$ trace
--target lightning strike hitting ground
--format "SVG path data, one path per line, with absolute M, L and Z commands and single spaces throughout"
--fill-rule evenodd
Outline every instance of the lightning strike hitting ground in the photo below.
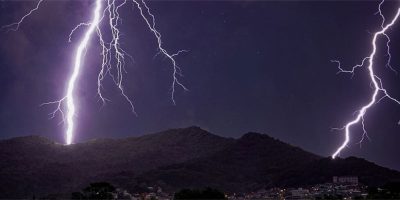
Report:
M 350 140 L 350 128 L 354 125 L 360 123 L 363 130 L 363 134 L 360 143 L 364 140 L 365 137 L 368 137 L 365 127 L 364 122 L 364 118 L 367 111 L 375 104 L 379 103 L 382 99 L 387 98 L 393 101 L 398 104 L 400 104 L 400 101 L 390 96 L 387 91 L 383 86 L 381 78 L 380 78 L 375 74 L 374 69 L 375 65 L 374 64 L 375 59 L 377 50 L 377 40 L 381 37 L 386 38 L 386 49 L 388 58 L 386 66 L 392 70 L 397 73 L 390 65 L 391 58 L 390 49 L 390 39 L 386 32 L 396 23 L 399 17 L 400 13 L 400 6 L 397 10 L 396 14 L 393 18 L 389 23 L 385 25 L 385 18 L 382 12 L 381 7 L 384 2 L 383 0 L 379 5 L 377 14 L 381 16 L 382 20 L 381 29 L 374 33 L 373 37 L 371 42 L 372 50 L 369 56 L 365 57 L 360 64 L 356 65 L 349 70 L 346 70 L 341 67 L 340 62 L 336 60 L 332 60 L 332 62 L 338 63 L 339 73 L 351 73 L 353 76 L 356 69 L 365 65 L 365 62 L 368 62 L 368 67 L 367 67 L 374 91 L 369 102 L 363 106 L 356 112 L 357 114 L 353 120 L 349 122 L 342 128 L 339 130 L 345 130 L 345 139 L 335 152 L 331 155 L 334 160 L 348 144 Z
M 77 107 L 75 99 L 77 98 L 75 94 L 76 82 L 80 75 L 80 70 L 84 62 L 84 56 L 94 33 L 96 32 L 99 39 L 99 43 L 102 50 L 102 62 L 98 76 L 97 85 L 97 93 L 104 106 L 107 100 L 102 93 L 102 84 L 104 79 L 107 75 L 111 77 L 121 94 L 130 105 L 132 112 L 136 114 L 133 102 L 126 94 L 123 85 L 123 74 L 126 73 L 125 66 L 126 65 L 125 58 L 127 57 L 133 60 L 133 57 L 123 50 L 120 43 L 120 33 L 119 26 L 121 19 L 119 9 L 129 2 L 136 6 L 139 11 L 149 30 L 153 33 L 157 40 L 158 48 L 159 52 L 156 54 L 162 54 L 171 62 L 172 70 L 171 101 L 175 104 L 175 96 L 176 87 L 180 87 L 185 91 L 189 90 L 179 81 L 178 77 L 182 76 L 181 71 L 176 62 L 173 58 L 186 50 L 177 51 L 177 53 L 171 54 L 163 47 L 160 33 L 156 28 L 155 18 L 144 0 L 95 0 L 95 6 L 92 12 L 92 18 L 90 22 L 83 22 L 79 24 L 73 29 L 69 35 L 68 41 L 71 42 L 75 31 L 83 27 L 88 27 L 76 50 L 72 72 L 68 80 L 66 93 L 64 97 L 59 100 L 42 104 L 42 105 L 57 104 L 55 111 L 50 114 L 53 119 L 57 113 L 60 113 L 64 123 L 66 120 L 66 127 L 65 138 L 67 146 L 73 142 L 75 128 L 74 119 Z M 41 4 L 45 0 L 38 0 L 36 7 L 23 16 L 19 21 L 2 27 L 10 31 L 17 31 L 26 18 L 38 10 Z M 102 21 L 111 33 L 111 41 L 105 41 L 101 27 Z M 112 71 L 117 71 L 114 75 Z

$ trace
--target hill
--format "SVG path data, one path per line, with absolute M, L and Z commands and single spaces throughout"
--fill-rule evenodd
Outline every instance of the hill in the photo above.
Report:
M 157 185 L 169 191 L 174 191 L 181 188 L 210 186 L 228 191 L 253 191 L 260 188 L 278 186 L 300 186 L 310 184 L 329 182 L 334 175 L 355 175 L 360 177 L 361 182 L 370 185 L 400 180 L 400 172 L 387 169 L 362 159 L 352 157 L 345 159 L 337 159 L 323 158 L 265 135 L 257 133 L 248 133 L 237 139 L 225 138 L 212 134 L 197 127 L 190 127 L 183 129 L 173 129 L 143 136 L 120 139 L 99 139 L 67 146 L 55 143 L 45 138 L 37 136 L 21 137 L 0 141 L 0 198 L 17 198 L 39 196 L 50 194 L 66 194 L 80 189 L 92 182 L 99 181 L 107 181 L 118 187 L 124 188 L 132 192 L 141 190 L 147 186 Z
M 195 127 L 183 129 L 174 129 L 144 136 L 121 139 L 108 139 L 94 140 L 84 143 L 80 143 L 67 146 L 55 143 L 45 138 L 37 136 L 29 136 L 0 141 L 0 197 L 17 198 L 23 197 L 39 196 L 51 193 L 67 193 L 81 188 L 94 181 L 108 179 L 116 174 L 128 174 L 129 179 L 149 170 L 162 166 L 183 162 L 212 154 L 221 150 L 233 142 L 233 140 L 214 135 Z

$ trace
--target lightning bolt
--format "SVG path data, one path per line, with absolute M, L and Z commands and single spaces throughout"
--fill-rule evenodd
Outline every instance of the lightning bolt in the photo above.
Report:
M 69 35 L 68 41 L 71 42 L 75 31 L 83 27 L 88 27 L 76 50 L 72 72 L 67 82 L 67 89 L 64 97 L 59 100 L 43 103 L 42 106 L 52 104 L 57 105 L 55 110 L 50 114 L 50 118 L 54 118 L 58 112 L 62 117 L 62 122 L 66 122 L 65 141 L 67 145 L 72 144 L 75 133 L 75 127 L 74 118 L 77 110 L 75 88 L 77 87 L 76 82 L 80 75 L 80 71 L 83 66 L 85 53 L 95 32 L 99 39 L 99 44 L 101 48 L 102 62 L 98 76 L 97 83 L 97 93 L 104 106 L 108 100 L 102 93 L 103 81 L 107 75 L 111 78 L 122 95 L 129 104 L 133 113 L 136 114 L 135 108 L 133 102 L 126 93 L 123 86 L 123 74 L 126 73 L 125 67 L 126 63 L 125 58 L 134 59 L 121 47 L 120 38 L 121 33 L 119 27 L 121 20 L 119 9 L 129 2 L 138 8 L 140 14 L 150 32 L 153 33 L 157 41 L 158 53 L 155 55 L 162 54 L 171 62 L 172 70 L 171 101 L 175 106 L 175 95 L 176 87 L 179 87 L 186 91 L 188 90 L 180 81 L 178 77 L 183 77 L 181 70 L 174 58 L 187 50 L 181 50 L 173 54 L 169 53 L 163 46 L 160 32 L 156 28 L 155 17 L 151 12 L 144 0 L 95 0 L 95 5 L 92 11 L 92 18 L 90 22 L 83 22 L 74 27 L 71 31 Z M 17 31 L 22 23 L 31 15 L 38 10 L 41 4 L 45 0 L 39 0 L 34 8 L 24 15 L 19 21 L 2 27 L 10 31 Z M 101 27 L 103 22 L 111 33 L 111 38 L 109 42 L 105 40 Z
M 44 0 L 39 0 L 35 8 L 34 8 L 27 13 L 22 17 L 21 17 L 19 21 L 6 25 L 5 25 L 0 28 L 5 29 L 7 29 L 9 31 L 16 31 L 18 30 L 22 22 L 33 13 L 38 10 L 40 5 L 43 1 Z
M 390 49 L 390 39 L 386 32 L 396 23 L 399 17 L 400 13 L 400 6 L 397 10 L 396 14 L 389 23 L 385 25 L 385 18 L 382 12 L 381 8 L 384 2 L 385 1 L 381 1 L 379 5 L 377 14 L 382 18 L 381 29 L 373 34 L 373 37 L 371 42 L 372 50 L 369 56 L 365 57 L 360 64 L 353 66 L 350 70 L 346 70 L 341 67 L 341 63 L 336 60 L 332 60 L 332 62 L 338 63 L 339 73 L 350 73 L 354 75 L 356 69 L 362 67 L 368 62 L 367 68 L 369 73 L 369 77 L 372 84 L 373 92 L 370 99 L 368 103 L 364 105 L 357 112 L 356 110 L 357 115 L 353 120 L 348 122 L 341 130 L 345 130 L 345 138 L 343 142 L 336 150 L 332 155 L 332 158 L 335 159 L 342 151 L 348 144 L 350 140 L 350 131 L 351 127 L 359 123 L 361 123 L 363 131 L 362 137 L 359 143 L 363 141 L 365 137 L 368 137 L 365 127 L 364 118 L 368 110 L 374 105 L 378 103 L 383 99 L 387 98 L 391 100 L 400 105 L 400 101 L 392 97 L 383 86 L 381 78 L 375 74 L 374 70 L 375 64 L 374 62 L 376 57 L 377 47 L 377 42 L 378 38 L 382 37 L 386 39 L 386 49 L 388 58 L 386 66 L 395 72 L 396 72 L 390 65 L 391 58 Z

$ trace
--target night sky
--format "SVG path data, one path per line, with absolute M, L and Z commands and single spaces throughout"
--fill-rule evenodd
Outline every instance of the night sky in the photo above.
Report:
M 156 17 L 158 30 L 162 33 L 164 47 L 171 52 L 185 49 L 190 51 L 176 58 L 185 75 L 181 80 L 190 91 L 176 90 L 176 107 L 170 100 L 171 66 L 169 61 L 161 56 L 154 57 L 157 52 L 156 40 L 146 27 L 137 10 L 130 5 L 121 9 L 123 46 L 134 58 L 134 62 L 128 62 L 125 78 L 125 89 L 134 102 L 138 116 L 131 113 L 129 105 L 108 78 L 104 84 L 104 96 L 113 101 L 102 107 L 96 92 L 101 58 L 97 39 L 93 39 L 87 53 L 76 94 L 79 108 L 76 119 L 77 124 L 75 142 L 102 137 L 116 138 L 142 135 L 168 129 L 195 125 L 218 135 L 237 138 L 249 131 L 264 133 L 322 156 L 329 156 L 342 141 L 344 134 L 330 129 L 343 126 L 360 106 L 369 100 L 372 90 L 369 85 L 368 74 L 365 69 L 358 70 L 353 78 L 348 74 L 337 74 L 338 70 L 332 59 L 339 59 L 345 67 L 357 64 L 370 53 L 372 33 L 378 30 L 381 22 L 377 12 L 378 1 L 327 2 L 304 1 L 298 2 L 243 1 L 149 1 L 149 5 Z M 28 135 L 42 135 L 63 143 L 64 126 L 59 124 L 61 116 L 49 121 L 49 114 L 56 106 L 38 106 L 44 102 L 56 100 L 62 97 L 66 87 L 66 81 L 71 70 L 76 45 L 85 29 L 81 29 L 74 35 L 72 43 L 68 43 L 68 36 L 74 25 L 90 20 L 92 1 L 44 1 L 39 11 L 26 20 L 17 32 L 0 31 L 0 124 L 0 139 Z M 400 136 L 400 106 L 385 99 L 366 114 L 365 122 L 371 141 L 365 141 L 361 147 L 357 143 L 361 136 L 361 129 L 354 128 L 350 147 L 341 156 L 359 156 L 384 166 L 400 170 L 399 144 Z M 400 77 L 385 67 L 385 40 L 380 41 L 376 71 L 383 79 L 384 85 L 394 97 L 400 98 Z M 0 1 L 0 26 L 16 21 L 36 4 L 31 1 Z M 392 40 L 392 66 L 400 71 L 400 23 L 389 32 Z M 387 2 L 383 8 L 388 19 L 394 15 L 398 2 Z

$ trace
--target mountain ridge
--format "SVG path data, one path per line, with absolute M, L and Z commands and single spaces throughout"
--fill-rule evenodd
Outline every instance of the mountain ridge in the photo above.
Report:
M 34 195 L 41 196 L 53 193 L 62 193 L 66 194 L 81 189 L 91 182 L 106 181 L 132 192 L 144 189 L 148 186 L 160 186 L 164 189 L 172 192 L 184 187 L 190 187 L 194 188 L 210 186 L 228 191 L 252 191 L 262 188 L 280 186 L 298 186 L 325 182 L 330 181 L 333 175 L 353 175 L 360 176 L 360 180 L 366 184 L 372 184 L 375 180 L 379 185 L 389 181 L 400 181 L 400 172 L 382 167 L 363 159 L 356 158 L 336 159 L 325 158 L 273 138 L 265 134 L 250 132 L 237 139 L 220 137 L 197 127 L 192 126 L 187 128 L 172 129 L 142 136 L 116 139 L 102 139 L 67 145 L 59 144 L 41 136 L 29 136 L 0 140 L 0 198 L 26 198 Z

